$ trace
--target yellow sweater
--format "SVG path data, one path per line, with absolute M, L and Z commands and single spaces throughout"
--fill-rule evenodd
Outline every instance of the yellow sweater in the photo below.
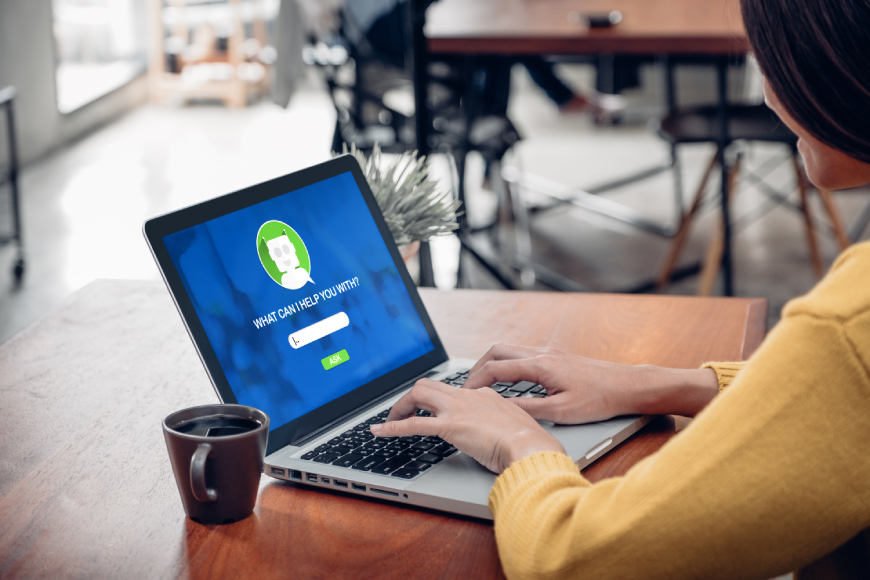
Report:
M 803 578 L 870 578 L 870 533 L 862 531 L 870 527 L 870 242 L 851 247 L 838 259 L 827 276 L 807 296 L 791 301 L 784 309 L 782 319 L 745 366 L 713 363 L 722 387 L 733 381 L 691 424 L 656 453 L 637 464 L 624 476 L 589 484 L 567 456 L 542 452 L 513 464 L 498 479 L 489 498 L 500 557 L 507 578 L 575 578 L 594 579 L 769 578 L 805 567 Z

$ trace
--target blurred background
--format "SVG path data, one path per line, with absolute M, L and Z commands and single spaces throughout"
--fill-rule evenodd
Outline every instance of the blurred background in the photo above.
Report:
M 820 193 L 807 184 L 794 154 L 794 137 L 763 109 L 760 73 L 744 47 L 734 13 L 723 14 L 728 50 L 672 51 L 634 41 L 625 52 L 610 38 L 642 29 L 635 14 L 576 10 L 580 2 L 513 0 L 223 0 L 0 0 L 0 342 L 64 302 L 71 293 L 97 278 L 160 279 L 140 230 L 145 219 L 328 160 L 344 144 L 354 144 L 368 155 L 377 142 L 386 160 L 414 149 L 426 153 L 440 187 L 462 202 L 457 231 L 407 251 L 409 268 L 423 286 L 551 291 L 642 292 L 768 297 L 773 324 L 786 301 L 807 291 L 846 245 L 870 237 L 868 190 Z M 560 42 L 516 42 L 523 34 Z M 699 34 L 708 34 L 711 23 L 698 16 Z M 728 210 L 728 236 L 723 235 L 722 209 Z

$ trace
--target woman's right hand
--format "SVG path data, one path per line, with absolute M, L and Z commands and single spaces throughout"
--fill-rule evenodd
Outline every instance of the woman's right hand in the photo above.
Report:
M 715 373 L 709 369 L 668 369 L 649 365 L 631 366 L 585 358 L 556 349 L 497 344 L 491 348 L 473 367 L 463 388 L 474 389 L 490 386 L 498 381 L 511 383 L 524 380 L 541 384 L 547 391 L 547 398 L 530 398 L 520 397 L 509 399 L 537 419 L 563 424 L 575 424 L 605 420 L 616 416 L 636 414 L 673 414 L 694 416 L 718 394 L 718 384 Z

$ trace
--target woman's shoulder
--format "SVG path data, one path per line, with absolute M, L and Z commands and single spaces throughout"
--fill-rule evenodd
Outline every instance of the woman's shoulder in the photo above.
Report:
M 789 302 L 783 310 L 783 316 L 788 317 L 804 315 L 830 319 L 844 323 L 862 315 L 870 313 L 870 242 L 864 242 L 850 247 L 839 256 L 826 276 L 806 295 Z

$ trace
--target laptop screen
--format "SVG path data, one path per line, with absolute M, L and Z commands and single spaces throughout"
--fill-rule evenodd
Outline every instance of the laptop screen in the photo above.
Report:
M 352 173 L 348 171 L 163 236 L 163 243 L 236 401 L 265 411 L 271 418 L 271 432 L 434 350 L 433 342 Z

